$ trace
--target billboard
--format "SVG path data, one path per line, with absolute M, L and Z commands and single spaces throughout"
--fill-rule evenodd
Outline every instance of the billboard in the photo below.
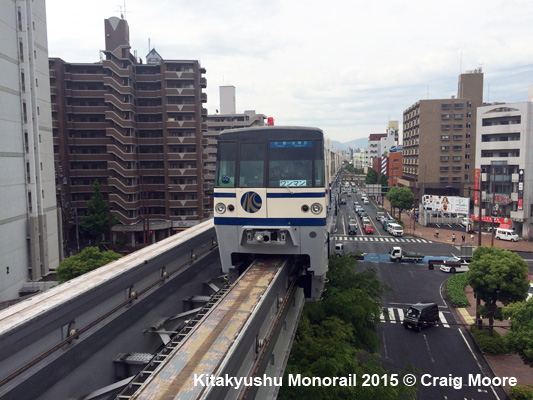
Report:
M 449 196 L 425 195 L 422 198 L 422 205 L 425 210 L 431 210 L 438 211 L 444 213 L 469 214 L 469 198 Z

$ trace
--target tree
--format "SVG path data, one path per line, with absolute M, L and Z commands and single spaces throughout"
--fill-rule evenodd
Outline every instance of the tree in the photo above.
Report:
M 355 169 L 353 165 L 354 164 L 347 164 L 346 166 L 345 164 L 345 169 L 347 172 L 352 174 L 355 173 Z
M 531 299 L 526 302 L 519 302 L 513 303 L 503 309 L 503 318 L 511 318 L 511 329 L 502 337 L 507 348 L 519 354 L 525 363 L 526 363 L 533 367 L 533 300 Z
M 67 258 L 59 265 L 56 271 L 57 273 L 58 282 L 62 283 L 100 267 L 118 259 L 122 256 L 121 255 L 112 251 L 108 251 L 100 252 L 97 247 L 86 247 L 83 251 L 76 255 Z
M 344 399 L 348 398 L 369 399 L 401 399 L 416 398 L 416 387 L 406 387 L 402 383 L 403 370 L 398 375 L 398 386 L 384 384 L 364 387 L 358 382 L 353 386 L 332 385 L 328 386 L 288 386 L 288 375 L 297 376 L 330 378 L 356 375 L 358 379 L 365 374 L 381 376 L 389 373 L 383 367 L 379 359 L 373 353 L 379 349 L 379 340 L 377 332 L 381 310 L 381 296 L 385 289 L 378 277 L 376 271 L 371 269 L 356 273 L 354 266 L 358 262 L 348 256 L 330 259 L 327 283 L 323 301 L 306 303 L 300 320 L 281 389 L 277 398 L 298 400 L 303 398 L 324 399 Z
M 370 168 L 367 173 L 365 179 L 365 183 L 368 184 L 375 184 L 377 181 L 377 173 L 374 169 Z
M 101 190 L 101 185 L 96 179 L 92 186 L 94 191 L 93 195 L 87 204 L 87 214 L 84 216 L 80 225 L 83 230 L 90 236 L 97 240 L 101 239 L 106 232 L 108 232 L 110 227 L 119 223 L 118 219 L 110 214 L 108 204 L 104 199 Z
M 468 281 L 479 299 L 483 301 L 484 305 L 479 308 L 480 314 L 489 320 L 489 329 L 492 337 L 494 319 L 502 320 L 501 308 L 498 303 L 506 305 L 516 301 L 522 301 L 526 299 L 529 286 L 527 278 L 529 272 L 527 264 L 522 258 L 515 253 L 495 247 L 479 247 L 474 251 L 472 261 L 469 266 Z
M 412 192 L 409 188 L 405 187 L 392 187 L 386 196 L 390 203 L 392 208 L 397 208 L 399 211 L 399 216 L 398 218 L 401 222 L 401 214 L 403 210 L 412 209 L 414 202 L 414 196 Z

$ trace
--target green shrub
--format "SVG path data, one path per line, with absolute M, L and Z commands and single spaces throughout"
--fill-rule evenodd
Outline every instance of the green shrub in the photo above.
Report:
M 493 331 L 493 336 L 490 336 L 490 331 L 483 325 L 483 329 L 479 330 L 473 325 L 470 329 L 471 334 L 479 347 L 483 353 L 492 354 L 503 354 L 507 353 L 503 339 L 496 331 Z
M 510 399 L 513 400 L 533 400 L 533 385 L 516 385 L 518 386 L 511 387 L 509 391 Z
M 447 282 L 447 292 L 454 306 L 459 307 L 467 307 L 471 305 L 467 298 L 465 294 L 465 288 L 467 284 L 467 276 L 466 272 L 461 274 L 455 274 L 450 277 Z

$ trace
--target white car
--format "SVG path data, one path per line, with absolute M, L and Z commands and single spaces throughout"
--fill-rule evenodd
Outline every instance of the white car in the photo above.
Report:
M 465 260 L 458 257 L 453 257 L 446 260 L 440 266 L 440 270 L 444 272 L 450 273 L 467 272 L 469 269 L 469 263 Z
M 530 283 L 530 288 L 529 288 L 527 296 L 526 301 L 530 300 L 533 296 L 533 283 Z

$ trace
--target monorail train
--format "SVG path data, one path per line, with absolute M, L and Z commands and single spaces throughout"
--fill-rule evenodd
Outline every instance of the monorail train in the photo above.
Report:
M 326 227 L 328 207 L 327 184 L 324 161 L 324 136 L 322 131 L 316 128 L 264 126 L 242 129 L 224 130 L 219 136 L 214 196 L 215 200 L 214 219 L 223 271 L 227 273 L 246 259 L 256 255 L 292 255 L 297 263 L 303 266 L 305 273 L 300 279 L 307 297 L 314 299 L 320 298 L 327 272 L 329 239 Z

